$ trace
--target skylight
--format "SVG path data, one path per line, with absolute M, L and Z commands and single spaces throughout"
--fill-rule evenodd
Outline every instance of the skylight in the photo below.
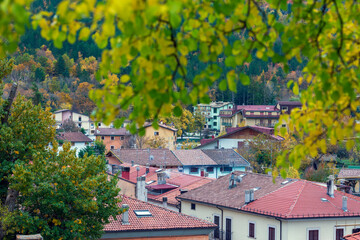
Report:
M 287 180 L 281 183 L 283 185 L 284 185 L 292 181 L 290 178 L 289 180 Z
M 162 169 L 158 169 L 154 171 L 157 172 L 157 173 L 162 171 Z
M 148 217 L 152 216 L 152 215 L 149 210 L 133 210 L 137 217 Z
M 155 180 L 153 180 L 146 182 L 146 185 L 148 185 L 155 182 Z
M 329 200 L 325 198 L 321 198 L 321 201 L 324 202 L 329 202 Z
M 254 192 L 262 188 L 260 187 L 257 187 L 253 188 L 253 190 Z

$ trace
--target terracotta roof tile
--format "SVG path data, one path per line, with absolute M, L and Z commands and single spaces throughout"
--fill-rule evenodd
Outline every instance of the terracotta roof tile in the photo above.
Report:
M 131 135 L 129 131 L 124 128 L 117 129 L 115 128 L 99 128 L 95 131 L 95 135 L 98 136 L 126 136 Z
M 213 223 L 170 210 L 145 202 L 135 199 L 129 197 L 123 196 L 122 201 L 119 205 L 125 204 L 129 204 L 129 224 L 127 225 L 122 224 L 121 215 L 117 216 L 116 219 L 110 216 L 110 223 L 106 224 L 104 230 L 106 232 L 134 231 L 149 230 L 149 231 L 154 230 L 187 229 L 212 228 L 217 227 Z M 152 216 L 139 218 L 135 215 L 134 210 L 149 210 Z
M 74 142 L 91 142 L 94 140 L 92 140 L 88 137 L 82 133 L 80 132 L 61 132 L 57 137 L 58 140 L 60 140 Z
M 360 169 L 341 169 L 338 175 L 338 177 L 339 179 L 344 178 L 360 178 Z
M 219 165 L 230 165 L 234 164 L 234 166 L 250 166 L 250 163 L 245 159 L 238 153 L 232 149 L 204 149 L 200 151 L 202 151 Z
M 150 166 L 154 166 L 158 167 L 166 165 L 168 167 L 173 167 L 182 166 L 181 162 L 177 159 L 171 151 L 167 149 L 150 149 L 150 153 L 147 149 L 119 149 L 110 151 L 122 162 L 129 163 L 133 160 L 135 164 L 146 166 L 145 165 L 150 162 Z M 149 156 L 153 156 L 153 160 L 149 161 Z
M 352 234 L 350 234 L 343 237 L 344 240 L 360 240 L 360 232 Z
M 177 158 L 182 164 L 183 165 L 216 165 L 218 164 L 207 155 L 205 153 L 198 149 L 190 149 L 188 150 L 176 150 L 172 151 Z

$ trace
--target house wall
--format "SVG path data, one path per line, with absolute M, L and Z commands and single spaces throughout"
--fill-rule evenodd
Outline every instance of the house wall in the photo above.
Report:
M 113 136 L 114 138 L 114 140 L 111 140 L 111 136 L 96 136 L 96 140 L 101 141 L 105 144 L 106 150 L 107 151 L 111 150 L 111 146 L 114 146 L 114 149 L 121 149 L 121 147 L 125 145 L 126 142 L 129 137 L 130 136 Z M 103 137 L 104 139 L 101 138 Z
M 336 235 L 335 235 L 337 227 L 344 228 L 344 235 L 351 234 L 353 228 L 360 228 L 360 217 L 355 218 L 332 218 L 314 219 L 292 220 L 282 221 L 282 240 L 308 240 L 308 229 L 319 229 L 319 240 L 335 240 Z M 275 218 L 233 210 L 223 208 L 223 218 L 224 223 L 223 227 L 225 230 L 225 218 L 232 218 L 232 239 L 236 240 L 239 239 L 254 239 L 249 237 L 248 235 L 249 222 L 255 223 L 255 239 L 263 239 L 268 239 L 268 226 L 275 227 L 276 234 L 275 239 L 280 240 L 280 221 L 276 220 Z M 195 204 L 195 210 L 191 210 L 191 202 L 183 200 L 181 202 L 181 212 L 185 214 L 203 219 L 214 223 L 214 215 L 220 216 L 220 229 L 221 227 L 221 211 L 214 206 L 207 205 L 194 202 Z
M 154 126 L 150 126 L 145 128 L 145 137 L 147 138 L 160 137 L 165 139 L 166 141 L 166 148 L 170 149 L 171 150 L 175 150 L 176 148 L 176 142 L 177 138 L 176 136 L 176 132 L 160 126 L 159 127 L 157 130 L 152 127 Z M 155 132 L 159 132 L 159 135 L 157 136 L 154 135 Z
M 125 195 L 129 197 L 136 198 L 136 184 L 134 183 L 129 182 L 119 178 L 118 180 L 117 187 L 121 189 L 119 193 Z
M 78 156 L 79 151 L 83 148 L 84 148 L 88 145 L 90 144 L 87 142 L 74 142 L 76 143 L 72 143 L 71 146 L 70 150 L 76 150 L 76 155 Z M 58 148 L 58 151 L 62 151 L 63 149 L 62 145 L 61 147 L 60 145 Z
M 148 237 L 142 238 L 144 237 L 128 238 L 107 238 L 105 239 L 118 240 L 118 239 L 125 240 L 149 240 L 147 239 L 156 240 L 165 240 L 169 239 L 176 240 L 208 240 L 209 238 L 209 236 L 207 235 L 194 235 L 190 236 L 173 236 L 155 237 Z

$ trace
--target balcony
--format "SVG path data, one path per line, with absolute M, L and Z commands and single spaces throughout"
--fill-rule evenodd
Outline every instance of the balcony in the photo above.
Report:
M 232 125 L 232 123 L 226 122 L 222 122 L 222 126 L 231 127 Z

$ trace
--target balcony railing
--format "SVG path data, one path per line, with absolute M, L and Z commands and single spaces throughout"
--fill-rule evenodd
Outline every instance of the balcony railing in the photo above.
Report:
M 226 122 L 222 122 L 222 125 L 225 126 L 231 127 L 232 125 L 232 123 Z
M 215 232 L 216 230 L 212 232 L 209 236 L 209 240 L 235 240 L 233 236 L 233 232 L 229 232 L 223 231 L 218 230 L 216 234 Z

